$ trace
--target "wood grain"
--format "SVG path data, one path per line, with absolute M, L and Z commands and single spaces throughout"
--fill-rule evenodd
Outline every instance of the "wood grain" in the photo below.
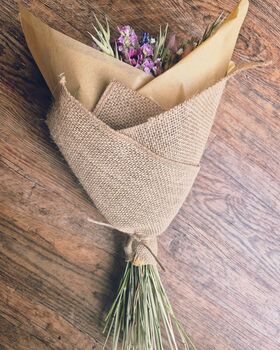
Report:
M 234 54 L 236 61 L 253 60 L 272 60 L 272 66 L 255 70 L 233 78 L 227 86 L 202 163 L 202 168 L 191 193 L 180 212 L 160 240 L 159 258 L 165 263 L 166 270 L 162 277 L 179 318 L 192 335 L 199 350 L 276 350 L 280 348 L 280 234 L 280 175 L 279 68 L 280 0 L 271 3 L 253 0 Z M 1 179 L 0 186 L 0 350 L 42 349 L 85 350 L 101 349 L 104 338 L 102 334 L 102 318 L 114 295 L 123 268 L 122 235 L 105 228 L 94 226 L 87 221 L 88 217 L 98 219 L 99 215 L 51 140 L 44 120 L 51 102 L 51 96 L 27 48 L 17 17 L 17 3 L 13 0 L 2 0 L 0 14 L 0 122 Z M 125 23 L 156 32 L 160 24 L 169 23 L 173 31 L 183 36 L 185 32 L 199 35 L 207 23 L 223 10 L 230 11 L 236 3 L 228 0 L 215 2 L 170 0 L 150 1 L 99 0 L 94 2 L 87 0 L 24 0 L 25 4 L 38 16 L 54 28 L 88 44 L 90 40 L 86 33 L 90 28 L 94 12 L 98 15 L 106 14 L 113 25 Z

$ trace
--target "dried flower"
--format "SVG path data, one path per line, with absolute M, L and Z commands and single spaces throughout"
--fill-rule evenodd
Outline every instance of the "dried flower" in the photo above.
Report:
M 176 34 L 172 34 L 169 39 L 167 46 L 167 49 L 171 50 L 172 52 L 176 53 L 178 49 L 176 41 Z
M 141 47 L 142 52 L 145 57 L 152 57 L 153 55 L 153 49 L 152 45 L 148 43 L 144 43 Z
M 138 44 L 138 38 L 134 30 L 128 25 L 124 25 L 126 26 L 119 27 L 117 28 L 120 34 L 119 38 L 117 40 L 117 44 L 118 42 L 120 49 L 118 50 L 122 51 L 124 49 L 122 48 L 136 47 Z
M 90 33 L 89 33 L 95 45 L 97 45 L 100 49 L 101 50 L 107 54 L 114 57 L 115 56 L 114 52 L 110 43 L 110 29 L 109 24 L 107 18 L 106 19 L 106 28 L 101 24 L 96 16 L 95 15 L 95 19 L 97 23 L 98 27 L 98 28 L 93 25 L 94 28 L 98 37 L 98 39 L 95 37 Z
M 154 63 L 152 59 L 148 57 L 149 58 L 144 59 L 143 65 L 143 69 L 147 74 L 151 74 L 151 72 L 154 67 Z
M 152 74 L 155 76 L 156 76 L 160 75 L 163 71 L 162 61 L 161 58 L 157 58 L 154 62 L 154 66 L 152 70 Z
M 165 45 L 168 29 L 168 24 L 167 24 L 163 33 L 160 26 L 160 30 L 158 38 L 155 44 L 154 55 L 154 59 L 156 59 L 159 57 L 163 58 L 162 57 L 163 53 L 164 53 Z
M 147 32 L 143 32 L 142 35 L 140 42 L 141 45 L 148 43 L 150 43 L 151 39 L 150 41 L 150 34 Z
M 198 43 L 198 45 L 199 45 L 204 41 L 209 38 L 209 37 L 215 33 L 215 32 L 223 22 L 224 20 L 224 14 L 223 12 L 209 25 L 208 25 L 201 39 Z
M 97 27 L 94 27 L 97 35 L 97 38 L 90 34 L 93 40 L 93 46 L 109 55 L 117 58 L 132 66 L 142 70 L 148 74 L 152 74 L 153 76 L 157 76 L 171 67 L 181 59 L 188 55 L 193 49 L 199 45 L 215 32 L 223 20 L 223 13 L 216 18 L 214 22 L 207 27 L 201 39 L 194 38 L 181 42 L 178 46 L 175 34 L 172 34 L 167 41 L 168 24 L 162 32 L 161 26 L 157 40 L 147 32 L 142 33 L 140 40 L 132 27 L 128 25 L 118 27 L 119 36 L 111 45 L 110 27 L 106 18 L 106 27 L 103 27 L 96 17 Z

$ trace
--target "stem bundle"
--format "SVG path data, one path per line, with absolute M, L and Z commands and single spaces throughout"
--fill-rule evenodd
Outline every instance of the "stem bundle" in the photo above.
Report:
M 189 336 L 184 331 L 181 325 L 175 316 L 165 291 L 162 285 L 157 268 L 151 265 L 134 266 L 132 262 L 127 262 L 124 274 L 121 280 L 117 296 L 106 317 L 104 332 L 107 332 L 107 337 L 103 350 L 111 334 L 112 336 L 112 350 L 117 350 L 120 340 L 121 350 L 164 350 L 162 336 L 164 330 L 169 344 L 170 350 L 179 350 L 174 331 L 175 326 L 185 350 L 196 350 Z

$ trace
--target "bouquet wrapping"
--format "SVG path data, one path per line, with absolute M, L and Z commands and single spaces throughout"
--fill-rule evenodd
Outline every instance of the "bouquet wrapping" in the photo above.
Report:
M 116 81 L 109 84 L 93 111 L 89 112 L 69 93 L 63 78 L 58 99 L 49 114 L 47 122 L 53 138 L 59 147 L 65 158 L 87 192 L 94 200 L 95 205 L 113 227 L 132 236 L 126 248 L 127 258 L 137 264 L 153 264 L 156 253 L 156 237 L 166 229 L 182 205 L 191 188 L 199 169 L 199 163 L 213 122 L 214 116 L 226 83 L 228 76 L 196 96 L 169 110 L 165 111 L 156 103 Z
M 248 7 L 248 0 L 243 0 L 212 36 L 171 68 L 156 78 L 81 43 L 49 27 L 23 8 L 21 10 L 21 22 L 28 45 L 47 83 L 55 98 L 55 102 L 48 115 L 47 120 L 51 135 L 76 176 L 106 221 L 105 223 L 129 235 L 129 239 L 125 247 L 126 259 L 136 266 L 155 265 L 157 261 L 157 236 L 164 232 L 179 210 L 191 189 L 200 168 L 200 162 L 226 83 L 234 74 L 255 64 L 247 63 L 236 66 L 231 60 L 236 41 Z M 139 345 L 126 348 L 145 349 Z M 120 317 L 114 310 L 113 319 Z M 146 349 L 157 348 L 150 345 Z M 125 300 L 126 306 L 130 302 Z

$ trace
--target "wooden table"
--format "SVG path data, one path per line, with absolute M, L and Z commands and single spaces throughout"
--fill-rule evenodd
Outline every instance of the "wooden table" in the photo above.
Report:
M 159 258 L 167 266 L 162 278 L 179 318 L 191 334 L 199 350 L 276 350 L 280 348 L 280 245 L 279 236 L 280 180 L 279 65 L 279 0 L 268 3 L 260 0 L 251 1 L 249 13 L 241 33 L 234 56 L 237 61 L 250 60 L 273 60 L 270 67 L 247 72 L 232 79 L 226 89 L 202 163 L 202 168 L 191 193 L 167 232 L 161 237 Z M 51 102 L 51 96 L 28 50 L 18 21 L 17 4 L 15 0 L 2 0 L 0 12 L 0 91 L 1 147 L 0 294 L 0 350 L 43 350 L 48 349 L 83 350 L 100 349 L 104 338 L 102 334 L 102 319 L 115 293 L 124 263 L 122 257 L 122 234 L 91 224 L 86 218 L 98 218 L 98 213 L 51 140 L 44 119 Z M 159 24 L 169 23 L 173 31 L 181 34 L 185 31 L 197 35 L 201 34 L 205 25 L 223 10 L 230 12 L 236 1 L 175 1 L 167 0 L 153 1 L 25 0 L 33 13 L 55 28 L 90 45 L 90 39 L 86 32 L 92 28 L 93 13 L 108 15 L 112 24 L 129 23 L 137 28 L 157 31 Z

